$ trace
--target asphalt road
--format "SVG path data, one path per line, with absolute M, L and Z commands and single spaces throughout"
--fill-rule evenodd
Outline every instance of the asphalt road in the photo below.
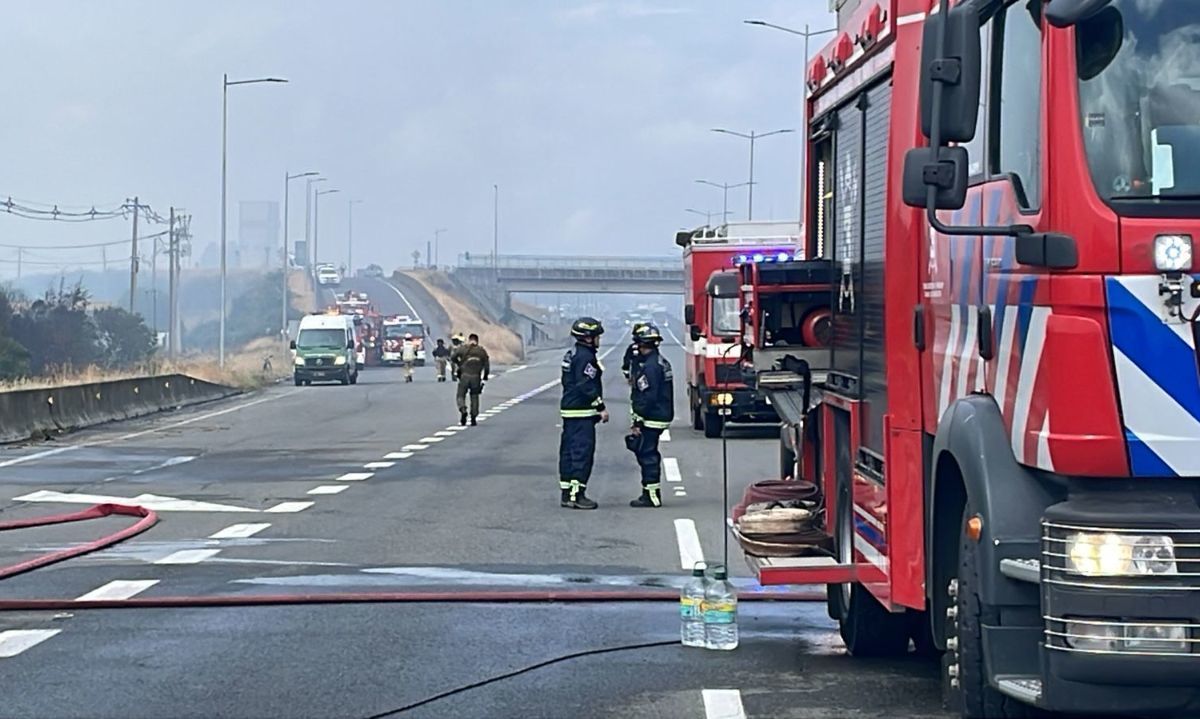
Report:
M 666 503 L 660 510 L 637 510 L 627 504 L 638 492 L 636 465 L 621 441 L 628 408 L 615 354 L 606 363 L 613 422 L 600 428 L 600 452 L 589 492 L 602 506 L 593 513 L 559 508 L 556 469 L 559 353 L 545 353 L 497 373 L 484 390 L 485 420 L 476 428 L 457 429 L 452 384 L 437 384 L 429 367 L 406 386 L 399 370 L 368 368 L 357 386 L 276 387 L 229 401 L 77 433 L 53 443 L 0 449 L 0 521 L 77 510 L 106 499 L 152 506 L 162 519 L 152 530 L 109 549 L 0 581 L 0 599 L 106 597 L 122 600 L 163 597 L 447 590 L 487 599 L 495 588 L 614 589 L 678 584 L 693 560 L 720 561 L 724 544 L 720 444 L 688 429 L 683 408 L 664 450 L 668 465 Z M 146 608 L 0 613 L 0 717 L 367 717 L 452 688 L 571 652 L 679 638 L 675 603 L 506 603 L 482 602 L 202 608 Z M 872 662 L 847 658 L 821 602 L 743 603 L 741 648 L 729 654 L 665 646 L 576 658 L 438 701 L 404 714 L 422 717 L 942 717 L 935 666 L 918 660 Z M 0 566 L 99 537 L 130 522 L 111 518 L 4 533 Z M 748 482 L 771 476 L 778 458 L 770 431 L 736 430 L 729 444 L 731 504 Z M 754 589 L 735 544 L 728 560 L 746 594 Z M 666 355 L 681 369 L 682 352 L 672 345 Z

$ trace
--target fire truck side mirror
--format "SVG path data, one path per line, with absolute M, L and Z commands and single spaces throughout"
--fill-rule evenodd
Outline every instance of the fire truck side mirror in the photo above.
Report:
M 1095 15 L 1106 6 L 1110 4 L 1110 0 L 1055 0 L 1055 2 L 1047 4 L 1043 11 L 1048 22 L 1055 27 L 1063 28 L 1072 26 Z
M 922 132 L 926 138 L 932 138 L 934 124 L 938 125 L 941 142 L 968 142 L 974 138 L 976 131 L 982 71 L 979 10 L 971 3 L 959 3 L 950 12 L 930 15 L 925 22 L 922 44 L 920 88 L 920 109 Z M 935 118 L 934 105 L 935 87 L 941 85 L 941 102 Z M 939 56 L 937 49 L 944 29 L 945 44 Z
M 295 340 L 291 340 L 289 343 L 289 348 L 293 350 L 295 350 L 297 346 Z
M 695 323 L 695 305 L 689 303 L 684 306 L 684 320 L 685 324 L 691 325 Z
M 928 190 L 932 185 L 936 190 L 933 210 L 961 209 L 965 203 L 968 184 L 968 153 L 964 147 L 921 147 L 908 150 L 905 156 L 903 174 L 903 201 L 911 207 L 927 208 Z
M 701 328 L 697 325 L 694 324 L 690 326 L 690 336 L 693 341 L 699 341 L 702 337 L 702 333 Z

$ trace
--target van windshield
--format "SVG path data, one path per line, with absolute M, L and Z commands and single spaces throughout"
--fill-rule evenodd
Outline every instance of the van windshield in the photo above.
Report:
M 297 341 L 297 348 L 341 348 L 346 342 L 346 334 L 344 330 L 333 328 L 324 329 L 301 329 Z

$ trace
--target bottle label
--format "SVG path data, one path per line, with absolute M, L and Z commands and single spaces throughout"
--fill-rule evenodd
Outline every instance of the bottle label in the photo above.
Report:
M 700 618 L 702 613 L 700 601 L 694 598 L 688 597 L 680 598 L 680 615 L 682 620 L 691 620 Z
M 713 602 L 705 602 L 703 606 L 703 618 L 706 623 L 719 624 L 727 624 L 734 623 L 736 615 L 736 602 L 730 601 L 715 601 Z

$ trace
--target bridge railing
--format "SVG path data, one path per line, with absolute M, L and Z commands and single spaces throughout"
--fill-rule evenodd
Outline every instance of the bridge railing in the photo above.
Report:
M 625 273 L 679 273 L 683 269 L 679 257 L 642 257 L 586 256 L 582 255 L 562 256 L 503 254 L 494 258 L 490 255 L 459 255 L 458 267 L 464 269 L 499 269 L 504 275 L 516 270 L 525 275 L 528 271 L 539 272 Z

